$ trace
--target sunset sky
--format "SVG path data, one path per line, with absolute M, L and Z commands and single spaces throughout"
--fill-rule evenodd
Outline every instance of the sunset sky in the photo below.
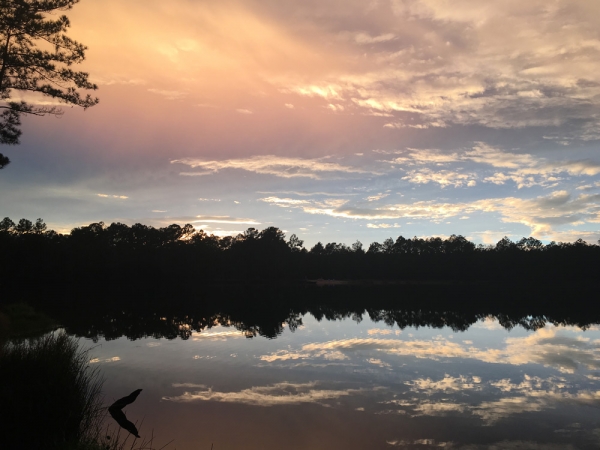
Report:
M 68 12 L 72 25 L 68 35 L 88 46 L 86 62 L 76 69 L 88 71 L 101 103 L 86 111 L 66 106 L 63 117 L 24 118 L 21 146 L 0 148 L 13 162 L 0 172 L 0 217 L 44 219 L 49 227 L 62 232 L 97 221 L 158 226 L 189 223 L 215 235 L 236 234 L 250 227 L 275 226 L 300 237 L 308 247 L 317 242 L 370 243 L 388 238 L 461 234 L 478 243 L 495 243 L 505 235 L 515 240 L 531 235 L 546 241 L 600 240 L 600 2 L 587 0 L 300 0 L 83 0 Z

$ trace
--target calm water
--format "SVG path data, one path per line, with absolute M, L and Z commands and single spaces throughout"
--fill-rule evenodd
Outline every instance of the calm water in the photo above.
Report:
M 233 327 L 218 326 L 192 333 L 189 339 L 153 339 L 82 340 L 91 350 L 92 363 L 105 375 L 106 404 L 141 387 L 143 391 L 135 403 L 126 408 L 128 419 L 142 423 L 140 434 L 146 437 L 153 431 L 159 445 L 175 439 L 168 448 L 219 450 L 234 449 L 469 449 L 597 449 L 600 445 L 600 329 L 547 326 L 531 332 L 517 326 L 508 332 L 493 319 L 480 320 L 465 332 L 453 332 L 451 328 L 408 327 L 401 330 L 366 318 L 358 323 L 352 320 L 317 321 L 308 313 L 294 332 L 286 329 L 275 340 L 259 336 L 250 339 Z

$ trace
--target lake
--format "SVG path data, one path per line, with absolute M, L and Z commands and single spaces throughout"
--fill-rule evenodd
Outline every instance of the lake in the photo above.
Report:
M 126 408 L 127 417 L 138 424 L 142 438 L 154 434 L 156 448 L 174 439 L 166 448 L 219 450 L 236 449 L 472 449 L 597 449 L 600 445 L 600 327 L 585 323 L 582 328 L 543 316 L 520 315 L 515 319 L 501 315 L 445 313 L 424 313 L 413 308 L 409 310 L 355 312 L 286 312 L 287 318 L 260 324 L 223 314 L 163 316 L 159 313 L 137 318 L 131 310 L 97 318 L 103 325 L 73 324 L 67 331 L 82 338 L 80 343 L 90 349 L 90 363 L 104 374 L 107 405 L 139 388 L 143 390 L 137 400 Z

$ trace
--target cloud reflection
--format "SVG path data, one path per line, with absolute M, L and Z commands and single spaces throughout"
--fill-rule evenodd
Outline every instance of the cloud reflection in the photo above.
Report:
M 412 417 L 425 416 L 446 416 L 450 414 L 465 414 L 479 417 L 485 426 L 490 426 L 513 415 L 535 412 L 558 408 L 562 405 L 595 405 L 600 399 L 600 391 L 581 389 L 576 385 L 568 383 L 561 377 L 541 378 L 525 374 L 521 382 L 515 383 L 508 379 L 482 381 L 480 377 L 469 377 L 461 375 L 454 377 L 447 375 L 438 381 L 427 378 L 421 378 L 406 382 L 414 396 L 407 399 L 398 399 L 380 402 L 386 409 L 380 412 L 386 414 L 407 414 Z M 493 398 L 490 400 L 480 401 L 482 395 Z M 472 392 L 477 392 L 478 396 L 473 396 Z
M 336 340 L 320 343 L 304 344 L 300 350 L 282 350 L 260 357 L 261 361 L 271 362 L 314 358 L 337 359 L 348 359 L 352 353 L 359 351 L 373 351 L 395 356 L 408 356 L 438 360 L 445 358 L 459 358 L 483 361 L 487 363 L 517 365 L 537 364 L 555 368 L 562 372 L 573 373 L 579 369 L 595 370 L 600 369 L 600 342 L 592 342 L 581 336 L 569 336 L 555 327 L 545 327 L 525 337 L 505 338 L 503 348 L 483 348 L 474 346 L 471 341 L 455 342 L 441 336 L 431 340 L 415 339 L 406 340 L 402 339 L 358 338 Z
M 184 393 L 174 397 L 164 396 L 163 400 L 178 402 L 211 401 L 230 403 L 238 403 L 264 407 L 280 405 L 295 405 L 305 403 L 321 403 L 347 396 L 361 394 L 373 390 L 357 389 L 334 390 L 322 388 L 319 382 L 297 383 L 282 382 L 267 386 L 257 386 L 235 392 L 220 392 L 207 389 Z M 192 387 L 188 384 L 174 384 L 173 387 Z

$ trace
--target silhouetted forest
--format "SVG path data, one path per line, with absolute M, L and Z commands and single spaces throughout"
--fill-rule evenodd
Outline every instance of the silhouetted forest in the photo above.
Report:
M 505 237 L 494 246 L 478 246 L 461 236 L 427 239 L 398 237 L 363 248 L 362 244 L 319 243 L 307 250 L 294 234 L 288 240 L 282 231 L 272 226 L 261 231 L 251 228 L 236 237 L 219 238 L 187 226 L 173 225 L 158 229 L 139 224 L 133 225 L 97 223 L 74 229 L 67 236 L 48 230 L 42 220 L 13 222 L 6 218 L 0 224 L 0 304 L 24 301 L 49 315 L 73 334 L 93 338 L 188 337 L 191 333 L 220 325 L 232 326 L 251 336 L 275 337 L 286 328 L 293 330 L 301 325 L 304 314 L 327 320 L 350 318 L 358 321 L 365 317 L 402 327 L 413 326 L 449 327 L 463 331 L 483 317 L 494 316 L 507 328 L 520 325 L 533 330 L 548 322 L 583 327 L 600 323 L 600 307 L 597 303 L 600 247 L 583 242 L 543 244 L 532 237 L 513 242 Z M 320 287 L 309 281 L 320 278 L 351 280 L 351 284 Z
M 373 242 L 366 248 L 358 241 L 350 246 L 340 243 L 318 243 L 308 250 L 295 234 L 288 238 L 278 228 L 270 227 L 261 231 L 251 228 L 235 237 L 218 237 L 194 229 L 192 225 L 179 226 L 175 224 L 162 228 L 155 228 L 138 223 L 132 226 L 116 222 L 108 226 L 101 222 L 73 229 L 69 235 L 49 230 L 40 218 L 35 222 L 23 219 L 16 223 L 6 218 L 0 222 L 0 292 L 21 292 L 34 287 L 56 286 L 66 290 L 75 285 L 100 288 L 133 285 L 171 289 L 189 285 L 190 289 L 223 283 L 297 283 L 320 278 L 362 281 L 367 284 L 376 280 L 423 283 L 490 282 L 505 283 L 592 282 L 598 278 L 597 269 L 600 258 L 600 246 L 584 242 L 544 244 L 531 236 L 514 242 L 505 237 L 495 245 L 476 245 L 460 235 L 453 235 L 448 238 L 388 238 L 383 243 Z

